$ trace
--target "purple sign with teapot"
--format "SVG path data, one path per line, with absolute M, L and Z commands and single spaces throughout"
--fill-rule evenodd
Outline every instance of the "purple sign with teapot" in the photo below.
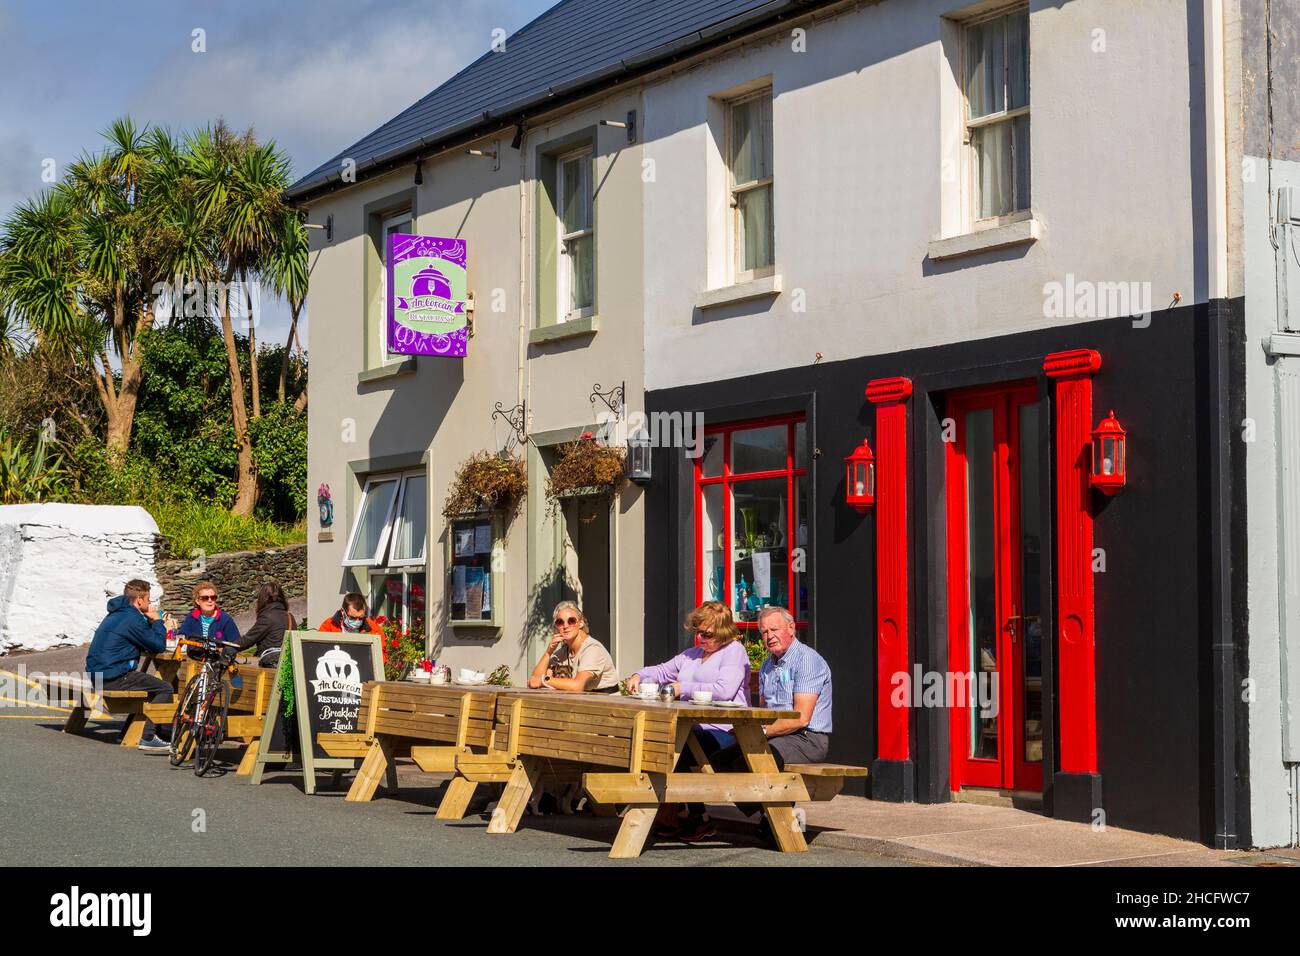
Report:
M 467 252 L 466 242 L 460 239 L 414 235 L 392 234 L 388 237 L 387 262 L 387 334 L 389 351 L 394 354 L 463 357 L 467 354 L 468 323 Z

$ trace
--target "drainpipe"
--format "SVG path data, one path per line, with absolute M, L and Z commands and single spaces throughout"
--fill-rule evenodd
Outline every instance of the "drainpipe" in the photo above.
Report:
M 1223 10 L 1221 0 L 1203 0 L 1202 45 L 1206 173 L 1204 186 L 1205 220 L 1205 293 L 1209 315 L 1209 390 L 1214 411 L 1210 426 L 1211 545 L 1211 664 L 1212 668 L 1214 845 L 1219 848 L 1237 848 L 1241 835 L 1237 831 L 1238 807 L 1237 761 L 1241 744 L 1237 713 L 1237 674 L 1232 592 L 1232 476 L 1233 424 L 1230 420 L 1231 368 L 1226 308 L 1228 294 L 1226 141 Z
M 527 374 L 528 310 L 525 305 L 525 297 L 527 286 L 528 257 L 527 238 L 528 201 L 527 174 L 527 148 L 528 130 L 521 131 L 519 150 L 519 281 L 518 288 L 519 334 L 517 377 L 517 403 L 524 406 L 526 431 L 530 426 L 531 405 L 528 401 Z

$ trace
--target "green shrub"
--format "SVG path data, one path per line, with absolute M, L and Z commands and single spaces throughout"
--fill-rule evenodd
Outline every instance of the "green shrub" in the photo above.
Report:
M 49 456 L 49 446 L 43 433 L 39 433 L 31 443 L 12 437 L 4 430 L 0 430 L 0 504 L 32 503 L 60 499 L 66 496 L 69 482 L 69 475 L 60 455 Z

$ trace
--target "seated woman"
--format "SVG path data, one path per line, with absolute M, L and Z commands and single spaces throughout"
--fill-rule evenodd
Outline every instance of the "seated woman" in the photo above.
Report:
M 285 632 L 294 628 L 294 620 L 288 609 L 288 601 L 280 585 L 273 580 L 263 584 L 258 591 L 255 607 L 256 621 L 239 643 L 238 650 L 242 651 L 255 647 L 259 655 L 258 662 L 260 666 L 269 668 L 278 666 Z
M 555 633 L 528 681 L 529 688 L 548 688 L 561 691 L 584 692 L 612 692 L 617 690 L 619 680 L 611 657 L 605 647 L 587 633 L 587 619 L 574 601 L 560 601 L 553 613 Z
M 686 619 L 685 629 L 696 637 L 698 643 L 663 664 L 643 668 L 627 680 L 627 690 L 635 695 L 642 681 L 671 686 L 675 696 L 688 700 L 695 691 L 710 691 L 714 701 L 734 701 L 748 706 L 749 659 L 729 608 L 720 602 L 710 600 L 692 611 Z M 666 811 L 658 834 L 690 842 L 707 838 L 715 833 L 702 804 L 689 804 L 685 819 L 674 822 L 673 811 Z M 693 727 L 693 733 L 706 758 L 737 741 L 729 724 L 700 724 Z M 682 754 L 677 771 L 692 769 L 697 764 L 691 751 Z
M 241 634 L 233 619 L 218 604 L 218 590 L 211 581 L 201 581 L 192 588 L 192 596 L 195 606 L 181 621 L 178 633 L 191 639 L 206 639 L 211 636 L 225 644 L 237 644 L 241 639 Z

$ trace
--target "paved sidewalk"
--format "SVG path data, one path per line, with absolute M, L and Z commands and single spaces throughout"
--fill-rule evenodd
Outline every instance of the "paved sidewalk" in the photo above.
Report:
M 1090 825 L 1052 819 L 1031 811 L 967 803 L 925 804 L 898 804 L 842 795 L 829 802 L 804 805 L 809 845 L 856 849 L 898 859 L 935 864 L 978 866 L 1166 866 L 1300 865 L 1300 850 L 1248 851 L 1219 851 L 1189 841 L 1109 827 L 1095 831 Z M 734 808 L 709 807 L 715 818 L 741 827 L 743 818 Z

